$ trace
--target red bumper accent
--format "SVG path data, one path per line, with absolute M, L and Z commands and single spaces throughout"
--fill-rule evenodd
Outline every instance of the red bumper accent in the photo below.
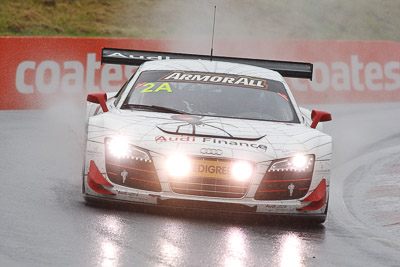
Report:
M 110 186 L 112 187 L 113 185 L 107 181 L 98 169 L 96 165 L 93 160 L 91 161 L 90 162 L 90 166 L 87 180 L 88 182 L 88 186 L 94 191 L 101 194 L 110 194 L 115 195 L 115 193 L 109 191 L 105 189 L 104 189 L 103 185 Z
M 312 202 L 308 205 L 304 207 L 298 208 L 298 210 L 317 210 L 323 207 L 326 202 L 326 179 L 323 179 L 320 183 L 309 196 L 302 200 L 300 201 L 305 202 L 311 201 Z

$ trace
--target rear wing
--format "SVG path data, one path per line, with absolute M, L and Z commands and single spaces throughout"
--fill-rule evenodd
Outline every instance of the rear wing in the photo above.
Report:
M 207 55 L 185 54 L 179 53 L 161 52 L 137 50 L 133 50 L 109 48 L 102 48 L 102 54 L 101 63 L 117 64 L 124 65 L 131 65 L 138 66 L 147 61 L 175 59 L 190 59 L 211 60 L 229 62 L 238 63 L 256 66 L 273 70 L 279 72 L 283 77 L 304 78 L 312 80 L 313 66 L 311 63 L 285 61 L 267 60 L 257 59 L 241 58 L 214 56 L 212 57 Z

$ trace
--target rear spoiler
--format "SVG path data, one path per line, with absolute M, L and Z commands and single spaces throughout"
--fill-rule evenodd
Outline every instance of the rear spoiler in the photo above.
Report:
M 131 65 L 138 66 L 147 61 L 175 59 L 190 59 L 211 60 L 229 62 L 238 63 L 256 66 L 273 70 L 279 72 L 283 77 L 304 78 L 312 80 L 313 66 L 311 63 L 285 61 L 267 60 L 258 59 L 240 58 L 215 56 L 201 55 L 176 53 L 135 50 L 108 48 L 103 48 L 102 51 L 101 63 L 117 64 L 124 65 Z

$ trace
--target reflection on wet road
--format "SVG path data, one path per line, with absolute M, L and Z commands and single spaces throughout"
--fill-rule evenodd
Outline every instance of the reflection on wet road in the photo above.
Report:
M 0 266 L 400 266 L 400 256 L 397 247 L 383 239 L 378 241 L 381 229 L 374 229 L 374 234 L 361 222 L 348 225 L 345 212 L 339 207 L 349 201 L 338 196 L 330 202 L 330 209 L 327 222 L 318 228 L 305 225 L 288 224 L 284 221 L 272 222 L 264 218 L 246 216 L 239 218 L 224 214 L 214 215 L 197 213 L 145 211 L 143 207 L 127 208 L 85 206 L 80 191 L 80 173 L 82 149 L 78 140 L 80 126 L 69 123 L 56 128 L 58 117 L 52 119 L 38 112 L 8 112 L 0 117 L 2 127 L 0 148 L 2 155 L 0 170 L 2 174 L 2 185 L 0 189 L 0 237 Z M 354 107 L 360 112 L 347 111 L 340 107 L 332 111 L 336 125 L 326 129 L 332 132 L 337 143 L 345 147 L 333 147 L 338 159 L 335 164 L 341 165 L 363 151 L 377 148 L 374 144 L 398 131 L 390 122 L 391 115 L 399 114 L 399 106 L 382 105 Z M 338 129 L 345 129 L 348 124 L 357 124 L 357 129 L 368 132 L 368 138 L 360 140 L 359 135 L 352 137 Z M 389 118 L 386 127 L 372 128 L 371 120 L 363 120 L 365 113 L 372 110 L 382 125 L 382 117 Z M 336 191 L 335 184 L 341 177 L 332 178 L 332 188 Z
M 90 265 L 112 266 L 125 265 L 130 262 L 141 263 L 158 266 L 288 266 L 306 266 L 317 258 L 318 251 L 314 247 L 323 246 L 325 241 L 325 227 L 319 225 L 315 226 L 303 225 L 294 226 L 284 221 L 271 220 L 257 216 L 249 216 L 244 217 L 213 214 L 206 212 L 186 213 L 186 211 L 162 211 L 154 209 L 144 211 L 141 207 L 126 207 L 121 208 L 90 206 L 81 203 L 81 209 L 76 209 L 77 214 L 82 211 L 91 218 L 86 228 L 91 241 L 90 250 L 85 246 L 87 253 L 94 253 L 98 256 L 90 258 Z M 76 201 L 72 197 L 69 201 Z

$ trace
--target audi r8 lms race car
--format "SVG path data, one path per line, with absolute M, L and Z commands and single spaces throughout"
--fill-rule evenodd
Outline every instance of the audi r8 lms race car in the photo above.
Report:
M 139 65 L 138 69 L 117 93 L 97 93 L 88 95 L 86 145 L 83 173 L 83 193 L 86 200 L 91 201 L 100 199 L 151 205 L 271 215 L 296 216 L 323 223 L 327 215 L 332 145 L 332 138 L 321 131 L 321 122 L 331 120 L 331 114 L 321 111 L 304 109 L 298 106 L 283 76 L 312 79 L 312 64 L 307 63 L 206 56 L 104 48 L 102 52 L 102 63 Z

